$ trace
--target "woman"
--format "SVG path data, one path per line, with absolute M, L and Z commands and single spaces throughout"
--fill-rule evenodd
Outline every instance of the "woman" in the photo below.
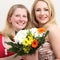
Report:
M 55 21 L 55 11 L 54 11 L 54 8 L 53 5 L 50 0 L 35 0 L 35 2 L 33 4 L 32 10 L 31 13 L 32 15 L 31 16 L 32 16 L 32 21 L 35 27 L 39 28 L 38 27 L 43 27 L 46 28 L 47 30 L 49 30 L 49 34 L 48 34 L 48 37 L 46 38 L 46 42 L 44 44 L 43 47 L 40 47 L 40 49 L 39 49 L 39 58 L 40 60 L 55 60 L 56 58 L 58 60 L 60 59 L 60 54 L 59 51 L 60 51 L 60 48 L 59 45 L 60 45 L 60 30 Z M 53 49 L 51 50 L 51 48 Z M 51 44 L 51 47 L 50 47 Z M 52 51 L 53 50 L 53 51 Z M 53 53 L 54 52 L 54 53 Z
M 6 25 L 5 29 L 1 32 L 1 34 L 0 34 L 0 53 L 2 53 L 0 54 L 0 60 L 26 60 L 25 57 L 22 56 L 18 56 L 19 57 L 13 58 L 14 54 L 13 52 L 8 51 L 9 48 L 12 47 L 6 44 L 5 42 L 10 42 L 11 40 L 8 38 L 7 34 L 12 34 L 15 35 L 15 32 L 18 32 L 19 30 L 26 29 L 31 27 L 31 24 L 30 24 L 31 23 L 30 21 L 32 20 L 30 20 L 30 15 L 26 7 L 24 5 L 17 4 L 12 6 L 9 11 L 7 16 Z M 30 25 L 29 24 L 30 24 Z M 12 41 L 13 42 L 13 41 Z M 35 56 L 35 55 L 34 55 Z M 22 59 L 23 58 L 23 59 Z

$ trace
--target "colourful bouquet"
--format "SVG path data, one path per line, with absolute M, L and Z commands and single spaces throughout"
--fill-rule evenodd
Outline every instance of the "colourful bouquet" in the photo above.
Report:
M 31 29 L 21 30 L 17 33 L 16 34 L 14 37 L 10 34 L 8 35 L 11 40 L 14 40 L 14 42 L 8 42 L 6 43 L 12 46 L 9 50 L 16 53 L 16 56 L 21 55 L 34 54 L 37 49 L 45 42 L 45 38 L 47 35 L 49 31 L 46 31 L 45 28 L 33 28 Z

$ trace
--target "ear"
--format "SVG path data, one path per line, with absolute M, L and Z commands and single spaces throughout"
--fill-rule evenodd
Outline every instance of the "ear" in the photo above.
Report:
M 10 24 L 11 22 L 11 17 L 8 17 L 7 19 Z

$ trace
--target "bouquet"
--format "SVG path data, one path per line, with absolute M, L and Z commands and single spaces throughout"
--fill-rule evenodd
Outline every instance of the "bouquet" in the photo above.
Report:
M 46 31 L 45 28 L 30 28 L 32 29 L 21 30 L 17 33 L 16 34 L 15 36 L 14 36 L 10 34 L 8 34 L 8 37 L 12 40 L 14 40 L 14 42 L 8 42 L 6 43 L 12 46 L 9 50 L 16 53 L 15 57 L 21 55 L 19 56 L 30 54 L 34 54 L 37 49 L 41 46 L 42 46 L 42 45 L 45 41 L 45 37 L 47 36 L 49 31 Z

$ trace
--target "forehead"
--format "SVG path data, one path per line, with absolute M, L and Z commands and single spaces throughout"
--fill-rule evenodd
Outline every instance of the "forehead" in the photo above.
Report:
M 35 8 L 42 7 L 48 8 L 48 4 L 44 1 L 38 1 L 35 6 Z
M 21 13 L 24 14 L 22 13 L 27 14 L 27 10 L 24 8 L 16 8 L 14 12 L 15 13 Z

